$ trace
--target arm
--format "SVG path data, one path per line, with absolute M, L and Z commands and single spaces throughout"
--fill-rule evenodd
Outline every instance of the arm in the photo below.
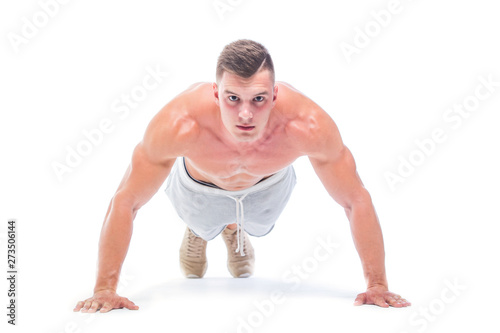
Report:
M 133 153 L 132 160 L 116 192 L 111 201 L 102 227 L 99 244 L 98 265 L 97 277 L 93 297 L 78 303 L 74 311 L 94 312 L 100 309 L 101 312 L 106 312 L 114 308 L 139 309 L 134 303 L 116 294 L 116 290 L 122 265 L 126 256 L 132 234 L 133 222 L 138 210 L 154 195 L 167 177 L 179 152 L 178 145 L 184 138 L 178 135 L 180 129 L 185 130 L 185 122 L 172 119 L 173 118 L 165 115 L 170 110 L 162 110 L 149 125 L 143 140 L 137 145 Z
M 137 145 L 134 151 L 131 164 L 128 168 L 120 185 L 110 204 L 101 232 L 99 247 L 99 258 L 97 279 L 94 292 L 102 290 L 116 290 L 122 264 L 126 255 L 132 234 L 132 223 L 138 211 L 157 191 L 168 175 L 176 158 L 166 160 L 161 164 L 153 161 L 148 157 L 142 142 Z
M 350 151 L 343 143 L 336 125 L 326 113 L 317 106 L 312 114 L 313 123 L 307 135 L 309 143 L 308 157 L 316 173 L 332 198 L 343 207 L 349 220 L 353 240 L 361 261 L 367 286 L 367 292 L 358 295 L 355 301 L 355 305 L 368 304 L 374 304 L 384 307 L 393 306 L 398 307 L 411 305 L 398 295 L 389 292 L 385 268 L 385 256 L 383 238 L 378 218 L 369 193 L 365 188 L 356 170 L 356 164 Z
M 161 165 L 150 160 L 145 152 L 144 145 L 141 141 L 134 150 L 131 164 L 128 168 L 119 187 L 111 201 L 101 231 L 99 246 L 97 279 L 94 289 L 94 297 L 78 303 L 74 310 L 78 312 L 81 308 L 86 312 L 96 312 L 99 308 L 101 312 L 106 312 L 114 308 L 139 309 L 134 303 L 125 298 L 118 296 L 116 292 L 122 265 L 126 256 L 132 234 L 133 222 L 139 208 L 148 201 L 156 192 L 168 175 L 175 159 L 169 160 Z

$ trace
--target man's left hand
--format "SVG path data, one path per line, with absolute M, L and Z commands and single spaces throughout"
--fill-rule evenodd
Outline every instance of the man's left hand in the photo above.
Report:
M 358 294 L 353 305 L 358 306 L 365 304 L 373 304 L 382 307 L 386 308 L 390 306 L 397 307 L 406 307 L 412 304 L 406 300 L 399 295 L 391 292 L 386 289 L 388 288 L 376 286 L 378 287 L 374 287 L 368 288 L 366 292 Z

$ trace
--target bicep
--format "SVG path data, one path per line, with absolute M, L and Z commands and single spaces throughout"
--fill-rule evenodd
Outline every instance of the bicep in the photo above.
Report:
M 320 128 L 314 140 L 318 143 L 312 145 L 313 149 L 308 156 L 313 167 L 320 180 L 331 197 L 338 203 L 345 208 L 351 206 L 353 202 L 364 198 L 367 193 L 357 172 L 354 158 L 350 150 L 344 145 L 337 127 L 333 120 L 326 114 L 320 123 Z
M 184 150 L 195 133 L 192 121 L 176 112 L 179 107 L 177 102 L 173 101 L 166 105 L 152 120 L 148 126 L 143 139 L 135 148 L 132 156 L 132 160 L 114 197 L 119 197 L 121 202 L 126 204 L 136 210 L 145 204 L 158 190 L 168 176 L 175 161 L 178 156 L 182 156 Z
M 306 97 L 297 95 L 289 107 L 301 110 L 307 110 L 302 112 L 303 115 L 292 126 L 294 138 L 298 145 L 298 149 L 305 155 L 307 155 L 316 173 L 327 191 L 334 200 L 345 208 L 350 208 L 354 202 L 366 199 L 369 195 L 364 187 L 356 170 L 356 165 L 353 157 L 350 151 L 344 144 L 337 126 L 331 117 L 320 107 L 315 103 Z
M 168 176 L 176 158 L 169 158 L 160 162 L 152 159 L 148 154 L 142 141 L 135 147 L 130 165 L 127 169 L 116 193 L 114 199 L 121 203 L 131 207 L 135 210 L 138 209 L 151 199 L 151 198 L 158 190 Z
M 315 171 L 325 188 L 333 199 L 338 203 L 345 208 L 349 207 L 356 201 L 363 197 L 367 193 L 360 178 L 356 170 L 356 165 L 351 152 L 345 145 L 339 153 L 333 158 L 329 160 L 319 160 L 313 157 L 309 157 L 311 163 Z

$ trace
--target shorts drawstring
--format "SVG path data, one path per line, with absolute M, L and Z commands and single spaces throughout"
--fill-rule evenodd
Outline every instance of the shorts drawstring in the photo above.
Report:
M 242 200 L 246 197 L 248 193 L 245 194 L 239 198 L 228 195 L 225 195 L 228 197 L 236 201 L 236 213 L 237 233 L 237 248 L 235 251 L 237 254 L 239 251 L 241 256 L 245 256 L 244 249 L 244 208 Z M 240 205 L 241 207 L 241 220 L 240 217 Z

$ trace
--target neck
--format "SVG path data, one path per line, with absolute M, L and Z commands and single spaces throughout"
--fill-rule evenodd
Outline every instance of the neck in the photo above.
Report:
M 266 124 L 264 129 L 257 138 L 251 141 L 241 141 L 236 139 L 227 129 L 224 125 L 219 116 L 219 122 L 218 120 L 220 130 L 219 131 L 221 139 L 225 144 L 233 149 L 238 152 L 243 153 L 250 151 L 256 150 L 266 142 L 275 130 L 276 126 L 272 120 L 270 116 Z

